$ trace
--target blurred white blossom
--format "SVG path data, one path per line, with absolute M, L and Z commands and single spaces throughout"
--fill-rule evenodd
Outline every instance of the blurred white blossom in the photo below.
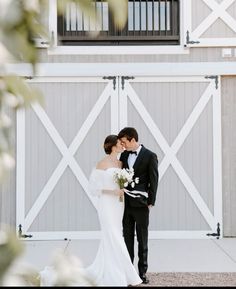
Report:
M 35 74 L 35 66 L 39 59 L 39 51 L 34 40 L 39 35 L 47 35 L 47 28 L 41 22 L 41 12 L 49 1 L 37 0 L 0 0 L 0 109 L 0 182 L 7 171 L 15 167 L 15 160 L 10 153 L 12 149 L 9 137 L 10 136 L 11 120 L 6 113 L 8 113 L 10 108 L 14 109 L 42 99 L 40 93 L 25 82 L 24 78 L 13 75 L 9 75 L 6 71 L 6 64 L 12 62 L 20 62 L 31 63 Z M 23 252 L 22 244 L 15 235 L 15 231 L 12 233 L 5 232 L 0 230 L 0 285 L 9 286 L 38 286 L 40 281 L 43 282 L 40 276 L 43 278 L 43 272 L 41 275 L 33 267 L 24 265 L 16 259 Z M 94 285 L 91 280 L 87 279 L 85 275 L 79 260 L 75 257 L 67 255 L 61 253 L 57 255 L 52 266 L 47 267 L 44 273 L 48 270 L 53 272 L 55 278 L 51 282 L 57 286 L 66 285 L 80 285 L 85 286 L 90 285 Z M 128 0 L 108 0 L 115 3 L 110 7 L 119 19 L 120 12 L 123 19 L 124 13 L 124 8 L 118 10 L 117 2 L 121 4 Z M 81 4 L 81 8 L 85 11 L 91 8 L 92 0 L 76 0 L 76 2 Z M 69 0 L 57 0 L 58 7 L 64 6 Z
M 22 15 L 21 11 L 20 2 L 15 0 L 1 0 L 0 3 L 0 23 L 1 21 L 4 25 L 4 26 L 15 23 L 21 20 Z
M 6 16 L 9 8 L 9 3 L 10 5 L 11 0 L 1 0 L 0 3 L 0 17 L 3 18 Z
M 12 108 L 16 108 L 19 104 L 22 104 L 23 99 L 21 102 L 16 96 L 11 93 L 5 93 L 3 99 L 4 103 L 10 107 Z
M 76 256 L 64 253 L 62 250 L 57 250 L 54 254 L 52 266 L 45 266 L 44 270 L 40 271 L 40 286 L 58 286 L 60 285 L 65 286 L 89 286 L 94 285 L 92 281 L 86 275 L 81 262 Z
M 3 44 L 0 41 L 0 65 L 9 61 L 13 58 L 12 57 L 11 55 Z
M 9 116 L 7 115 L 3 112 L 0 114 L 0 128 L 9 128 L 11 126 L 12 122 Z
M 15 164 L 15 160 L 14 159 L 10 154 L 6 152 L 2 152 L 1 154 L 0 152 L 0 168 L 1 166 L 7 170 L 9 170 L 13 168 L 14 168 Z
M 24 0 L 25 8 L 26 10 L 30 11 L 34 11 L 38 13 L 40 12 L 40 5 L 39 0 Z
M 4 151 L 0 152 L 0 182 L 5 176 L 5 174 L 15 167 L 15 159 L 7 152 Z
M 36 269 L 30 264 L 23 262 L 21 258 L 17 258 L 6 273 L 3 279 L 3 286 L 36 286 L 40 285 L 39 280 L 39 273 L 37 269 Z

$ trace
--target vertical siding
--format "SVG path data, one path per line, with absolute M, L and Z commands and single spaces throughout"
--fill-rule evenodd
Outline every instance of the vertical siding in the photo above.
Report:
M 236 132 L 235 128 L 236 120 L 236 94 L 235 96 L 236 88 L 236 75 L 231 77 L 223 77 L 222 80 L 222 144 L 223 150 L 222 154 L 223 166 L 223 209 L 224 231 L 224 236 L 236 236 L 236 173 Z
M 207 4 L 204 3 L 204 1 L 194 0 L 196 1 L 192 1 L 192 15 L 193 13 L 192 22 L 192 28 L 193 30 L 196 29 L 199 24 L 200 23 L 211 13 L 211 9 L 209 8 Z
M 71 231 L 98 230 L 99 226 L 96 212 L 82 186 L 78 181 L 68 165 L 42 209 L 31 225 L 30 230 L 35 231 Z M 92 83 L 68 82 L 47 83 L 43 83 L 31 84 L 40 88 L 44 94 L 45 104 L 44 108 L 49 118 L 61 136 L 67 147 L 71 144 L 105 87 L 105 83 Z M 63 156 L 32 109 L 27 111 L 26 143 L 27 147 L 26 152 L 26 205 L 28 211 L 32 206 L 61 160 Z M 91 172 L 91 168 L 104 154 L 102 147 L 103 137 L 110 133 L 110 102 L 108 101 L 99 116 L 96 120 L 74 155 L 75 159 L 87 178 Z
M 57 63 L 105 63 L 103 64 L 110 63 L 146 63 L 150 62 L 154 63 L 171 62 L 169 63 L 175 62 L 179 63 L 184 62 L 209 62 L 234 61 L 234 58 L 222 58 L 222 48 L 218 47 L 208 47 L 204 48 L 201 47 L 197 48 L 189 48 L 189 54 L 164 54 L 142 55 L 108 55 L 70 55 L 72 54 L 64 55 L 48 55 L 47 50 L 42 48 L 40 51 L 40 62 Z M 122 49 L 122 47 L 119 48 Z
M 170 146 L 171 146 L 203 93 L 207 87 L 206 83 L 183 82 L 176 83 L 174 82 L 160 83 L 132 83 L 134 89 L 155 123 Z M 208 225 L 177 174 L 171 165 L 170 165 L 160 182 L 157 194 L 157 205 L 153 208 L 151 216 L 150 225 L 151 230 L 205 230 L 210 229 Z M 178 159 L 212 213 L 213 213 L 213 156 L 212 151 L 213 147 L 212 134 L 212 102 L 210 101 L 198 120 L 177 154 Z M 144 122 L 130 102 L 128 109 L 128 125 L 135 126 L 140 133 L 140 142 L 157 153 L 160 164 L 164 156 L 158 144 Z

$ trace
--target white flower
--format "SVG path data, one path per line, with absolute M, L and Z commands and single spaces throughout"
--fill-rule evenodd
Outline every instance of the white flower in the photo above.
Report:
M 39 273 L 37 269 L 36 269 L 30 264 L 27 263 L 20 258 L 15 260 L 9 269 L 6 273 L 3 280 L 3 283 L 5 287 L 12 286 L 10 287 L 23 286 L 25 287 L 30 286 L 37 286 L 38 284 L 37 278 Z
M 39 0 L 25 0 L 25 9 L 29 11 L 35 11 L 37 13 L 41 12 L 40 11 L 40 9 Z
M 86 275 L 86 273 L 83 268 L 81 261 L 75 256 L 69 254 L 65 254 L 62 250 L 57 250 L 56 254 L 54 255 L 53 262 L 52 266 L 47 266 L 44 270 L 40 272 L 40 282 L 41 286 L 47 285 L 56 286 L 62 285 L 67 286 L 79 286 L 77 285 L 88 286 L 95 285 Z
M 129 183 L 127 182 L 125 182 L 124 185 L 124 187 L 127 187 Z
M 5 152 L 4 151 L 1 155 L 0 153 L 0 166 L 1 166 L 6 169 L 8 170 L 13 168 L 15 165 L 15 161 L 13 157 L 9 154 Z
M 15 3 L 13 3 L 17 1 L 9 0 L 1 0 L 0 3 L 0 18 L 5 21 L 7 21 L 7 24 L 11 24 L 14 25 L 20 21 L 22 17 L 21 5 L 15 5 Z
M 4 98 L 4 102 L 9 106 L 14 108 L 18 106 L 20 102 L 17 98 L 16 96 L 11 93 L 5 93 Z
M 4 113 L 3 113 L 1 114 L 0 115 L 0 128 L 8 128 L 11 126 L 11 122 L 12 123 L 10 118 Z
M 11 1 L 12 0 L 1 0 L 0 3 L 0 12 L 1 10 L 0 15 L 1 17 L 5 17 L 7 14 L 8 10 L 9 11 L 8 7 L 9 9 L 9 5 Z
M 5 63 L 8 61 L 12 60 L 11 54 L 9 52 L 5 46 L 1 43 L 0 44 L 0 64 Z
M 135 185 L 135 183 L 138 183 L 138 178 L 135 178 L 135 180 L 133 180 L 134 173 L 134 169 L 132 167 L 131 169 L 125 168 L 127 169 L 123 168 L 125 169 L 119 169 L 115 172 L 114 177 L 115 182 L 119 185 L 120 188 L 122 188 L 126 187 L 130 184 L 133 189 Z

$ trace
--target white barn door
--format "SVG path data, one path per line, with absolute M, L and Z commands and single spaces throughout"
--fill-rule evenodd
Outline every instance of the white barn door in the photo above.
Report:
M 150 217 L 150 238 L 208 238 L 212 235 L 219 235 L 222 230 L 222 203 L 221 166 L 221 115 L 220 84 L 217 76 L 208 77 L 152 77 L 144 78 L 138 77 L 126 81 L 124 87 L 121 91 L 120 104 L 120 113 L 121 127 L 128 126 L 133 126 L 138 129 L 141 142 L 158 154 L 160 179 L 157 195 L 156 204 L 152 209 Z
M 17 228 L 23 236 L 33 239 L 57 239 L 98 237 L 99 227 L 94 201 L 88 191 L 88 178 L 92 168 L 98 159 L 102 157 L 103 153 L 102 145 L 104 136 L 118 130 L 118 121 L 117 110 L 118 102 L 117 91 L 114 87 L 112 82 L 98 78 L 39 78 L 32 81 L 31 85 L 38 87 L 43 92 L 45 101 L 44 107 L 34 103 L 31 108 L 26 110 L 19 110 L 17 116 Z
M 30 109 L 18 111 L 17 118 L 17 230 L 21 229 L 20 234 L 33 240 L 48 239 L 89 239 L 98 238 L 100 229 L 95 208 L 96 205 L 90 197 L 88 189 L 88 178 L 93 166 L 104 155 L 102 144 L 106 135 L 117 132 L 125 126 L 135 126 L 139 132 L 140 142 L 158 154 L 160 178 L 156 205 L 152 209 L 150 217 L 150 238 L 206 238 L 222 230 L 221 169 L 221 119 L 220 82 L 218 77 L 143 77 L 130 78 L 122 76 L 110 79 L 94 78 L 39 78 L 32 81 L 32 85 L 40 87 L 45 97 L 44 108 L 35 103 Z

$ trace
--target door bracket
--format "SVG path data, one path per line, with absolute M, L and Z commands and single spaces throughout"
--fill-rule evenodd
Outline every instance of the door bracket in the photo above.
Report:
M 218 84 L 219 80 L 218 82 L 218 76 L 216 75 L 212 75 L 210 76 L 205 76 L 206 79 L 215 79 L 215 88 L 218 89 Z
M 31 235 L 23 234 L 22 233 L 22 226 L 23 225 L 19 224 L 18 235 L 19 238 L 31 238 L 34 236 L 30 234 Z
M 124 90 L 125 80 L 134 79 L 134 77 L 132 76 L 121 76 L 121 84 L 122 90 Z
M 115 91 L 116 87 L 116 76 L 104 76 L 103 79 L 106 80 L 113 80 L 113 88 Z
M 211 233 L 205 234 L 208 236 L 212 236 L 217 238 L 218 240 L 220 236 L 220 223 L 217 223 L 217 228 L 216 233 Z

